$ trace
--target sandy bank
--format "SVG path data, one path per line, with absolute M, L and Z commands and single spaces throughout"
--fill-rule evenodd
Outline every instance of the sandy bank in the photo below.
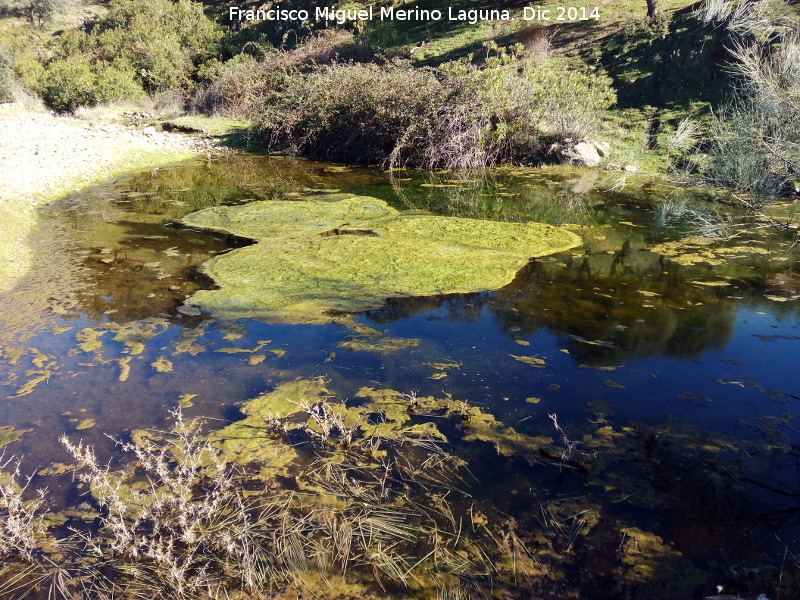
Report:
M 122 173 L 145 169 L 205 155 L 216 150 L 213 140 L 114 124 L 97 125 L 71 118 L 39 113 L 4 114 L 0 110 L 0 291 L 11 289 L 30 267 L 32 252 L 25 241 L 36 222 L 38 207 L 77 189 Z

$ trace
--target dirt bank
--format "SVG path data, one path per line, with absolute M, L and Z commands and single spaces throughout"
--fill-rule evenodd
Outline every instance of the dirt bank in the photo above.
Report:
M 122 173 L 156 167 L 220 151 L 211 139 L 156 131 L 151 127 L 128 127 L 117 124 L 92 124 L 76 119 L 41 113 L 3 113 L 0 108 L 0 291 L 9 290 L 26 273 L 31 261 L 32 252 L 25 241 L 36 222 L 38 207 L 82 187 Z

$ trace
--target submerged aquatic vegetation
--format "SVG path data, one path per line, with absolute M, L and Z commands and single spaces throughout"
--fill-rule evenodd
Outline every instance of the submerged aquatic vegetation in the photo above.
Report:
M 262 201 L 239 207 L 216 207 L 191 214 L 182 220 L 183 225 L 220 231 L 254 239 L 258 242 L 206 262 L 204 269 L 222 289 L 199 291 L 186 302 L 223 318 L 253 317 L 276 322 L 301 323 L 330 323 L 332 313 L 357 312 L 380 307 L 386 298 L 474 292 L 496 289 L 508 284 L 529 259 L 570 249 L 580 244 L 579 236 L 553 226 L 534 223 L 506 223 L 398 212 L 379 199 L 339 194 L 294 201 Z
M 292 595 L 324 597 L 334 593 L 411 597 L 517 598 L 522 590 L 537 597 L 670 598 L 692 596 L 708 577 L 689 556 L 670 544 L 661 529 L 652 531 L 605 514 L 611 504 L 626 503 L 644 510 L 660 509 L 668 496 L 686 492 L 672 486 L 672 471 L 683 473 L 688 485 L 706 485 L 712 494 L 735 493 L 740 470 L 736 461 L 751 454 L 739 441 L 666 426 L 655 430 L 615 426 L 600 418 L 597 429 L 573 440 L 550 414 L 559 442 L 517 431 L 478 407 L 445 395 L 441 399 L 388 389 L 360 388 L 351 404 L 334 400 L 323 379 L 289 381 L 241 406 L 245 419 L 205 435 L 198 421 L 186 423 L 178 411 L 169 432 L 136 431 L 122 446 L 135 460 L 115 471 L 102 463 L 92 448 L 64 439 L 77 464 L 71 468 L 92 496 L 81 507 L 45 517 L 43 499 L 24 500 L 14 475 L 0 473 L 0 526 L 24 525 L 21 539 L 0 538 L 0 589 L 5 597 L 17 599 L 34 590 L 48 590 L 53 598 L 147 597 L 156 600 L 242 597 L 262 599 Z M 513 468 L 520 484 L 502 490 L 505 500 L 471 496 L 473 488 L 490 482 L 474 480 L 471 471 L 494 450 Z M 581 477 L 588 484 L 580 494 L 553 498 L 530 482 L 526 470 L 555 465 L 561 477 Z M 440 427 L 446 427 L 452 444 L 470 443 L 472 464 L 448 451 Z M 79 533 L 57 541 L 51 528 L 66 525 Z M 507 504 L 537 507 L 511 517 L 503 516 Z M 292 454 L 280 469 L 275 461 L 281 449 Z M 434 368 L 454 368 L 458 363 L 431 363 Z M 619 469 L 619 461 L 632 462 L 634 469 Z M 598 415 L 608 408 L 593 406 Z
M 248 598 L 272 598 L 283 589 L 315 597 L 341 580 L 345 585 L 369 585 L 430 592 L 444 582 L 455 586 L 461 577 L 478 578 L 488 573 L 484 558 L 474 549 L 466 556 L 455 551 L 469 544 L 446 497 L 462 464 L 418 431 L 379 443 L 377 433 L 355 435 L 351 428 L 348 446 L 331 446 L 326 424 L 342 424 L 336 407 L 324 399 L 297 407 L 316 425 L 293 428 L 306 450 L 302 470 L 294 470 L 295 489 L 280 486 L 276 480 L 237 466 L 201 431 L 199 422 L 186 423 L 176 410 L 174 428 L 168 433 L 137 432 L 120 447 L 136 460 L 117 472 L 100 462 L 92 447 L 61 438 L 76 462 L 76 475 L 88 488 L 99 510 L 93 517 L 96 527 L 80 527 L 69 539 L 57 541 L 46 529 L 43 512 L 44 496 L 33 502 L 22 501 L 22 489 L 12 477 L 0 479 L 2 529 L 0 537 L 0 589 L 6 598 L 20 598 L 44 588 L 54 598 L 147 597 L 161 599 L 227 598 L 229 594 L 246 594 Z M 299 396 L 305 382 L 296 382 L 263 403 L 270 404 Z M 48 523 L 60 525 L 79 515 L 73 510 L 54 516 Z M 324 392 L 321 381 L 306 382 Z

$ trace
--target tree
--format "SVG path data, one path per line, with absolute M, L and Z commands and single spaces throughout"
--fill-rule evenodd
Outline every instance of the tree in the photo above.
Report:
M 41 28 L 46 24 L 52 21 L 55 15 L 65 10 L 67 6 L 67 0 L 27 0 L 22 7 L 22 11 L 28 18 L 32 26 Z
M 658 0 L 646 0 L 647 6 L 647 17 L 651 19 L 656 17 L 660 13 L 659 9 Z

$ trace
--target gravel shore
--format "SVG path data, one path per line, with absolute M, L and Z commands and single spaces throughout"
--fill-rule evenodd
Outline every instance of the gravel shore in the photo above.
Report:
M 77 189 L 122 173 L 151 168 L 217 152 L 217 148 L 212 139 L 176 133 L 159 132 L 150 127 L 134 127 L 115 124 L 97 124 L 66 117 L 58 117 L 44 113 L 18 112 L 5 114 L 0 109 L 0 291 L 10 290 L 26 272 L 31 260 L 31 250 L 25 241 L 36 222 L 38 207 Z

